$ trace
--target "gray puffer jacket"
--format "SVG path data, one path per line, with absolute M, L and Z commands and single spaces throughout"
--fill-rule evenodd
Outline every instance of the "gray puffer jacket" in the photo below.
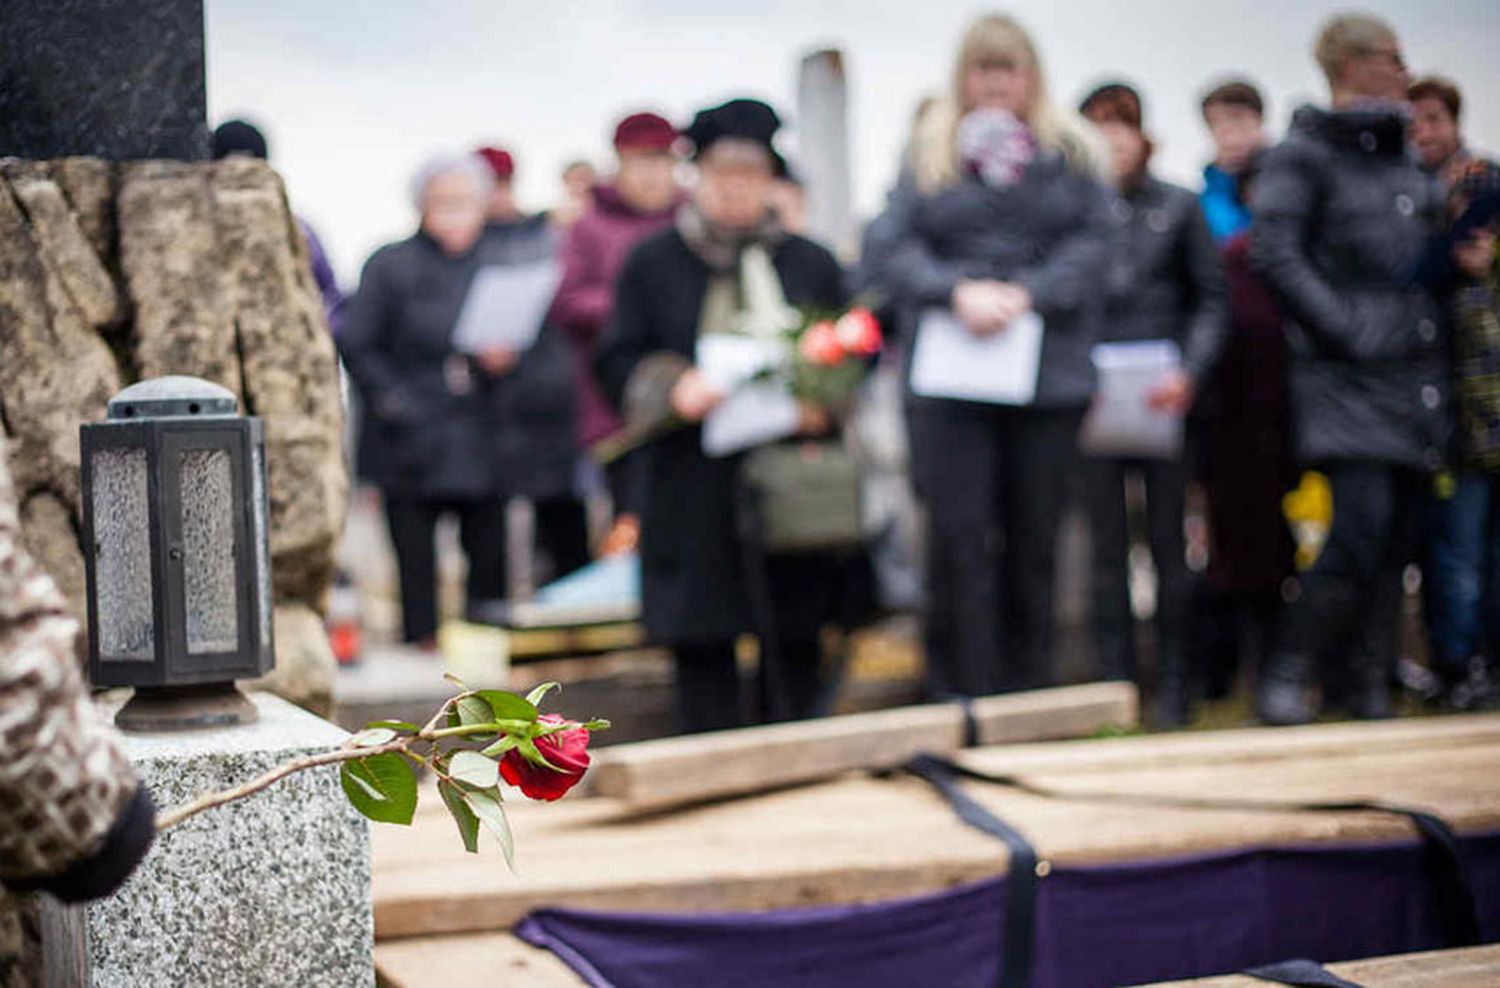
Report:
M 1253 192 L 1252 262 L 1283 304 L 1292 359 L 1292 402 L 1297 453 L 1304 461 L 1363 460 L 1427 469 L 1440 467 L 1449 430 L 1447 335 L 1443 304 L 1414 283 L 1415 268 L 1426 243 L 1442 222 L 1442 194 L 1437 182 L 1418 167 L 1407 149 L 1405 119 L 1394 111 L 1361 110 L 1327 111 L 1305 106 L 1296 113 L 1287 140 L 1268 153 Z
M 910 174 L 904 174 L 889 198 L 886 209 L 866 230 L 863 282 L 883 289 L 908 316 L 928 307 L 947 307 L 959 280 L 986 278 L 1017 282 L 1027 287 L 1046 326 L 1036 400 L 1038 406 L 1058 408 L 1085 407 L 1094 389 L 1094 371 L 1088 355 L 1098 336 L 1102 306 L 1101 284 L 1112 226 L 1110 191 L 1090 176 L 1071 168 L 1061 154 L 1046 154 L 1033 161 L 1017 184 L 997 190 L 970 176 L 930 195 L 921 194 Z

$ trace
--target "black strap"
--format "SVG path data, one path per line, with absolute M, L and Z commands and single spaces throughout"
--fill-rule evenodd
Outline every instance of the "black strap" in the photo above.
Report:
M 1450 948 L 1478 945 L 1480 941 L 1477 909 L 1467 868 L 1453 830 L 1440 818 L 1428 812 L 1374 802 L 1316 802 L 1296 803 L 1161 796 L 1134 793 L 1064 792 L 1040 786 L 1017 776 L 979 771 L 935 755 L 923 753 L 908 762 L 904 769 L 935 786 L 964 822 L 1007 843 L 1013 862 L 1007 876 L 1007 905 L 1005 951 L 1001 984 L 1007 988 L 1028 984 L 1034 952 L 1034 939 L 1037 854 L 1015 829 L 963 793 L 956 783 L 959 778 L 1007 787 L 1037 797 L 1060 800 L 1127 803 L 1140 806 L 1203 809 L 1228 809 L 1267 812 L 1377 812 L 1404 816 L 1415 826 L 1422 841 L 1424 867 L 1439 925 Z M 1026 980 L 1009 981 L 1012 959 L 1024 966 Z M 1025 875 L 1018 875 L 1017 845 L 1025 848 Z
M 905 767 L 908 772 L 924 779 L 941 793 L 964 823 L 1003 842 L 1010 854 L 1005 890 L 1006 904 L 1002 930 L 1001 970 L 998 985 L 1002 988 L 1029 988 L 1034 964 L 1038 877 L 1037 873 L 1038 857 L 1035 848 L 1021 833 L 966 794 L 958 785 L 954 763 L 925 754 L 916 756 Z
M 1315 961 L 1303 959 L 1294 959 L 1243 971 L 1244 975 L 1262 980 L 1300 988 L 1363 988 L 1358 984 L 1337 976 Z
M 980 746 L 980 732 L 978 719 L 974 710 L 973 698 L 968 696 L 960 696 L 957 701 L 959 703 L 963 719 L 963 746 L 967 748 Z

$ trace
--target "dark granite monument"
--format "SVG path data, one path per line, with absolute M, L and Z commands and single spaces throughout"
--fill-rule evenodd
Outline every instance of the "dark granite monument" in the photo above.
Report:
M 207 158 L 203 0 L 6 0 L 0 6 L 0 155 L 40 160 L 73 156 L 91 156 L 118 161 L 148 158 L 195 160 Z

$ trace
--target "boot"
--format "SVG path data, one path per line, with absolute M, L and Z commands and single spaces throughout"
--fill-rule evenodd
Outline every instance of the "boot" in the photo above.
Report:
M 1096 634 L 1099 667 L 1102 679 L 1108 681 L 1133 682 L 1135 677 L 1134 634 L 1133 627 L 1128 626 L 1122 629 L 1098 630 Z
M 1257 686 L 1256 713 L 1266 724 L 1282 726 L 1310 723 L 1317 714 L 1309 695 L 1316 669 L 1346 637 L 1344 633 L 1359 598 L 1357 585 L 1342 578 L 1313 574 L 1303 582 L 1302 595 L 1285 613 L 1278 646 L 1267 665 Z
M 1398 574 L 1380 574 L 1369 598 L 1368 613 L 1362 615 L 1352 651 L 1348 672 L 1345 707 L 1354 718 L 1365 720 L 1388 719 L 1394 716 L 1391 688 L 1397 653 L 1397 640 L 1400 630 L 1404 589 Z
M 1263 723 L 1273 726 L 1290 726 L 1310 723 L 1316 714 L 1309 695 L 1313 662 L 1306 654 L 1278 651 L 1267 664 L 1257 688 L 1256 705 L 1257 716 Z
M 1170 729 L 1185 726 L 1191 718 L 1193 689 L 1184 658 L 1184 654 L 1180 641 L 1163 641 L 1158 648 L 1158 672 L 1157 689 L 1154 707 L 1155 725 L 1158 729 Z

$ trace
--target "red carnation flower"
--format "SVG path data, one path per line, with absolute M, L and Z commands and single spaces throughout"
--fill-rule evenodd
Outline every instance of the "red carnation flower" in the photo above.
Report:
M 880 351 L 883 342 L 879 322 L 871 311 L 865 308 L 853 308 L 838 320 L 835 326 L 835 331 L 840 345 L 849 354 L 859 356 L 872 356 Z
M 845 351 L 841 345 L 833 323 L 825 320 L 815 323 L 807 329 L 800 341 L 799 346 L 802 357 L 810 364 L 829 367 L 838 366 L 845 357 Z

